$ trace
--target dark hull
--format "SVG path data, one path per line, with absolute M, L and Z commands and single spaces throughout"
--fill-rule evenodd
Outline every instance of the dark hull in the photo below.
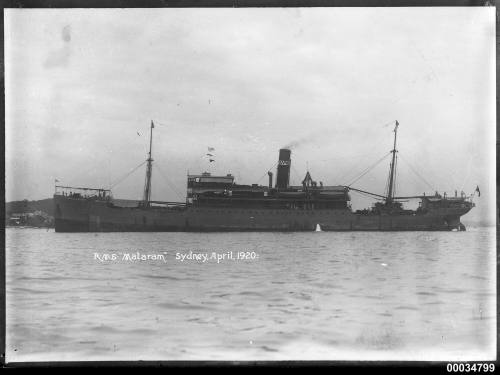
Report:
M 314 231 L 318 223 L 323 231 L 449 231 L 455 229 L 465 229 L 459 218 L 470 210 L 468 209 L 438 209 L 419 214 L 395 214 L 391 215 L 357 214 L 348 209 L 312 210 L 290 210 L 202 207 L 172 208 L 150 208 L 110 207 L 107 202 L 72 198 L 56 195 L 54 199 L 55 205 L 55 232 L 225 232 L 248 231 Z

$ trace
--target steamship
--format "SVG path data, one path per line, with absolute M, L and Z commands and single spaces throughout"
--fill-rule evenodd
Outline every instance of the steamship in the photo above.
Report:
M 308 170 L 300 186 L 290 186 L 291 149 L 280 149 L 275 183 L 273 185 L 273 172 L 268 172 L 269 180 L 268 185 L 247 185 L 237 184 L 233 175 L 213 175 L 209 173 L 188 174 L 186 202 L 151 201 L 153 121 L 151 123 L 149 145 L 143 199 L 131 207 L 124 206 L 113 198 L 111 190 L 56 185 L 54 197 L 55 211 L 55 231 L 59 232 L 192 231 L 198 232 L 211 231 L 383 231 L 435 231 L 466 230 L 459 218 L 474 207 L 473 198 L 475 194 L 450 197 L 436 193 L 428 195 L 399 197 L 394 195 L 395 171 L 397 156 L 396 143 L 399 124 L 396 120 L 394 130 L 394 141 L 388 179 L 388 194 L 381 195 L 342 185 L 324 185 L 313 180 Z M 377 201 L 368 209 L 354 211 L 351 207 L 350 191 L 371 195 Z M 405 209 L 402 202 L 410 199 L 419 199 L 418 209 Z

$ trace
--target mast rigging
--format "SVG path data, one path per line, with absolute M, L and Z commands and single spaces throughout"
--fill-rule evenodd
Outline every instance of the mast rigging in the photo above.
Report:
M 394 194 L 394 175 L 395 169 L 396 155 L 397 149 L 396 151 L 397 131 L 399 124 L 397 120 L 396 120 L 395 124 L 394 133 L 394 144 L 392 152 L 392 161 L 390 166 L 389 185 L 388 194 L 386 198 L 386 204 L 391 204 L 394 198 L 393 196 Z
M 150 203 L 151 193 L 151 188 L 152 166 L 152 161 L 153 163 L 152 154 L 152 133 L 154 126 L 153 120 L 152 122 L 151 120 L 150 137 L 150 144 L 147 162 L 146 176 L 145 183 L 143 199 L 143 206 L 145 207 L 149 207 Z

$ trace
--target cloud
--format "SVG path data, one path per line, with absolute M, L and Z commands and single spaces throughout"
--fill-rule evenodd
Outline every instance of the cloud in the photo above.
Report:
M 70 44 L 71 40 L 71 25 L 67 25 L 63 27 L 61 34 L 62 39 L 65 44 L 62 48 L 50 52 L 43 65 L 45 68 L 66 67 L 69 63 L 71 52 Z
M 69 46 L 65 46 L 62 48 L 51 52 L 43 64 L 45 68 L 65 67 L 68 66 L 71 53 Z
M 62 30 L 62 38 L 64 42 L 70 42 L 71 40 L 71 27 L 70 25 L 66 25 Z

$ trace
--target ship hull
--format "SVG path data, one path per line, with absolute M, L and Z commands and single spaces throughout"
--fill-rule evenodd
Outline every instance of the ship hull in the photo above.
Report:
M 465 229 L 459 218 L 470 210 L 468 209 L 435 209 L 426 213 L 384 214 L 365 214 L 355 213 L 348 209 L 310 210 L 236 208 L 200 207 L 191 206 L 184 208 L 148 208 L 112 207 L 108 202 L 83 199 L 77 199 L 56 195 L 54 199 L 55 207 L 55 232 L 220 232 L 243 231 L 314 231 L 319 223 L 322 231 L 448 231 L 456 229 L 461 230 Z

